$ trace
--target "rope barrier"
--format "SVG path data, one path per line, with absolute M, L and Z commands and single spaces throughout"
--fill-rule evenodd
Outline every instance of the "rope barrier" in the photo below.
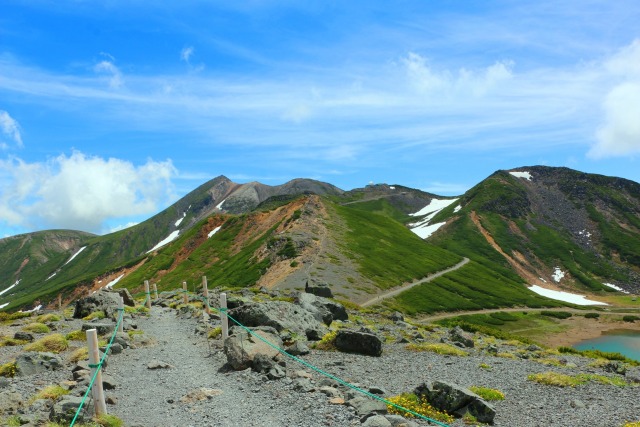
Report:
M 259 339 L 274 349 L 295 361 L 355 391 L 371 398 L 375 399 L 395 408 L 419 418 L 443 427 L 450 427 L 449 425 L 418 413 L 395 403 L 389 401 L 381 397 L 360 388 L 325 371 L 313 365 L 306 361 L 288 353 L 283 349 L 272 343 L 263 337 L 255 333 L 228 314 L 227 309 L 225 308 L 213 308 L 224 315 L 251 335 Z M 211 308 L 207 302 L 207 306 L 211 309 Z
M 73 427 L 77 419 L 92 388 L 98 373 L 102 367 L 112 345 L 117 333 L 118 328 L 123 319 L 124 313 L 124 308 L 118 308 L 117 311 L 121 311 L 113 333 L 109 342 L 106 348 L 103 356 L 98 364 L 89 364 L 89 368 L 97 368 L 92 378 L 79 406 L 69 427 Z

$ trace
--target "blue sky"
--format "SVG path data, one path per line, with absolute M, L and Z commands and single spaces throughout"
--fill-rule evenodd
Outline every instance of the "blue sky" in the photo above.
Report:
M 561 166 L 640 181 L 640 1 L 502 1 L 472 2 L 442 1 L 183 1 L 179 2 L 4 0 L 0 20 L 0 236 L 51 228 L 73 228 L 101 234 L 150 217 L 207 180 L 222 174 L 237 182 L 259 181 L 273 186 L 298 177 L 316 178 L 347 190 L 373 182 L 405 185 L 444 195 L 459 195 L 496 170 L 531 165 Z

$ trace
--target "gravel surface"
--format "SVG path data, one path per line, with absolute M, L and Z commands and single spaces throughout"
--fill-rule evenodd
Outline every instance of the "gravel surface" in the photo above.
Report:
M 295 391 L 289 378 L 266 382 L 261 375 L 248 371 L 233 372 L 223 368 L 226 361 L 219 342 L 210 349 L 204 336 L 194 334 L 196 323 L 195 319 L 182 319 L 172 310 L 153 307 L 150 318 L 138 320 L 139 327 L 158 341 L 156 345 L 128 350 L 114 357 L 108 373 L 118 380 L 117 403 L 109 411 L 124 419 L 127 426 L 186 426 L 190 425 L 245 426 L 355 426 L 360 424 L 352 409 L 342 405 L 330 405 L 326 396 L 316 392 L 308 393 Z M 527 380 L 527 374 L 548 371 L 576 374 L 581 372 L 603 374 L 602 369 L 587 366 L 592 360 L 565 355 L 568 361 L 578 366 L 573 368 L 548 366 L 528 360 L 500 358 L 482 354 L 473 354 L 468 357 L 444 356 L 428 352 L 409 352 L 400 344 L 386 344 L 381 358 L 336 352 L 312 351 L 305 360 L 338 377 L 364 388 L 375 386 L 383 388 L 389 396 L 411 391 L 424 381 L 433 380 L 447 381 L 463 386 L 477 385 L 498 389 L 505 393 L 507 399 L 493 403 L 497 411 L 495 426 L 587 426 L 620 427 L 627 421 L 640 420 L 639 388 L 590 383 L 573 388 L 562 388 L 543 385 Z M 179 399 L 198 388 L 219 389 L 221 394 L 194 403 L 183 403 Z M 154 361 L 168 363 L 174 367 L 168 369 L 148 370 L 147 365 Z M 287 372 L 305 368 L 292 361 L 287 361 Z M 319 383 L 321 375 L 313 372 L 314 382 Z M 482 363 L 489 365 L 491 369 L 479 368 Z M 460 419 L 453 426 L 465 425 Z

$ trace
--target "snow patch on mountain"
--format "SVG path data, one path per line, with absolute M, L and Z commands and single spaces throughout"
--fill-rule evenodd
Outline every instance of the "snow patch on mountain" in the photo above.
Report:
M 149 253 L 173 241 L 178 237 L 180 230 L 175 230 L 168 236 L 157 244 L 152 248 L 145 253 Z
M 7 292 L 13 288 L 18 285 L 21 280 L 22 279 L 18 279 L 14 284 L 5 289 L 1 291 L 0 292 L 0 296 Z
M 512 175 L 516 177 L 525 179 L 529 181 L 533 180 L 532 179 L 532 175 L 529 173 L 531 172 L 523 171 L 516 171 L 512 172 L 508 172 Z
M 554 272 L 552 276 L 553 280 L 557 283 L 559 283 L 561 279 L 563 279 L 565 275 L 565 271 L 564 273 L 559 267 L 555 267 Z
M 537 285 L 533 285 L 527 289 L 545 297 L 578 305 L 608 305 L 606 303 L 587 299 L 584 295 L 580 295 L 562 291 L 559 291 L 543 288 Z
M 422 220 L 416 223 L 409 224 L 410 230 L 423 239 L 430 237 L 436 231 L 445 224 L 445 222 L 430 224 L 430 222 L 439 212 L 457 201 L 459 198 L 451 199 L 437 199 L 433 198 L 430 203 L 418 211 L 408 215 L 415 216 L 425 216 Z
M 183 212 L 183 216 L 176 221 L 175 223 L 175 227 L 178 227 L 182 222 L 186 216 L 186 212 Z
M 216 233 L 220 230 L 221 226 L 219 226 L 215 228 L 208 233 L 208 238 L 210 238 Z
M 82 247 L 73 255 L 71 257 L 63 266 L 68 264 L 69 263 L 87 247 L 85 246 L 83 247 Z
M 603 285 L 611 288 L 626 294 L 629 294 L 629 292 L 624 290 L 625 289 L 620 288 L 620 287 L 610 283 L 603 283 Z

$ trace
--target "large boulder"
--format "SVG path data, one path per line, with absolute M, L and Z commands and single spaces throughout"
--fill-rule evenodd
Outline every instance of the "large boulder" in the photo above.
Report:
M 450 383 L 438 381 L 431 383 L 424 383 L 417 387 L 414 392 L 416 395 L 424 397 L 434 408 L 452 414 L 457 417 L 462 417 L 468 413 L 475 417 L 480 423 L 492 423 L 495 416 L 495 409 L 481 397 L 467 389 Z
M 448 336 L 449 341 L 458 346 L 465 348 L 474 348 L 474 342 L 472 334 L 469 333 L 463 330 L 460 326 L 456 326 L 449 331 Z
M 0 414 L 14 414 L 18 412 L 18 410 L 22 408 L 25 402 L 25 398 L 19 393 L 11 390 L 8 390 L 0 392 Z
M 321 297 L 332 298 L 333 296 L 332 292 L 328 285 L 324 283 L 311 283 L 307 280 L 305 284 L 305 292 Z
M 135 307 L 135 301 L 128 289 L 124 288 L 119 288 L 121 289 L 109 290 L 109 291 L 117 294 L 121 297 L 123 298 L 123 304 L 127 306 L 134 307 Z
M 119 306 L 119 295 L 113 292 L 99 291 L 89 296 L 76 301 L 73 317 L 76 318 L 83 318 L 96 311 L 103 311 L 106 316 L 110 318 L 117 314 L 117 310 Z
M 328 330 L 325 325 L 316 319 L 311 313 L 297 305 L 286 301 L 269 301 L 271 302 L 247 304 L 229 311 L 229 315 L 237 321 L 247 327 L 270 326 L 279 332 L 285 330 L 289 330 L 304 336 L 311 340 L 319 340 Z
M 298 293 L 295 300 L 295 303 L 314 315 L 317 320 L 322 322 L 329 326 L 333 320 L 348 320 L 348 315 L 344 306 L 341 304 L 323 297 L 317 296 L 310 293 Z
M 16 359 L 16 376 L 27 376 L 43 372 L 56 370 L 62 368 L 62 360 L 54 354 L 49 352 L 26 352 L 19 355 Z
M 78 408 L 84 399 L 80 396 L 67 395 L 55 402 L 51 410 L 50 418 L 54 421 L 61 422 L 68 422 L 73 420 Z M 84 421 L 84 411 L 81 411 L 76 421 Z M 92 405 L 89 405 L 88 409 L 91 410 Z
M 335 345 L 338 350 L 342 351 L 374 356 L 381 356 L 382 352 L 382 342 L 377 336 L 367 331 L 360 331 L 344 329 L 342 330 L 338 330 L 335 340 Z
M 251 334 L 246 331 L 235 328 L 234 334 L 225 339 L 224 345 L 224 349 L 227 361 L 235 370 L 241 370 L 253 367 L 254 361 L 258 355 L 263 355 L 259 358 L 263 360 L 262 356 L 272 359 L 279 355 L 279 351 L 259 338 Z M 252 332 L 277 347 L 282 349 L 282 342 L 274 328 L 252 328 Z

